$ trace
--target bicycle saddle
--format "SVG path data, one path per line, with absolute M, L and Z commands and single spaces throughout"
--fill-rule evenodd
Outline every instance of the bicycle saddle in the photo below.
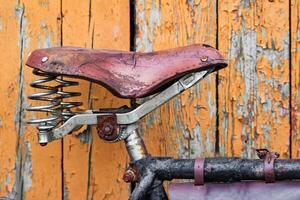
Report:
M 34 50 L 29 57 L 26 64 L 31 67 L 47 73 L 58 75 L 62 75 L 86 79 L 90 81 L 96 82 L 104 86 L 117 96 L 124 98 L 138 98 L 150 95 L 166 87 L 179 78 L 191 72 L 211 69 L 213 72 L 227 66 L 226 61 L 217 50 L 207 45 L 198 44 L 183 47 L 148 53 L 131 52 L 97 49 L 89 49 L 74 47 L 58 47 Z

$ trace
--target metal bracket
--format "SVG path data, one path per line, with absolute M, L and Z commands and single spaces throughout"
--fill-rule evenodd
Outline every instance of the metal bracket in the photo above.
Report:
M 120 137 L 113 141 L 118 141 L 124 139 L 128 136 L 129 131 L 124 131 L 130 127 L 136 126 L 135 123 L 140 119 L 169 100 L 179 94 L 185 90 L 189 88 L 202 79 L 214 69 L 191 73 L 179 79 L 179 80 L 163 91 L 144 103 L 133 110 L 125 113 L 120 113 L 116 112 L 117 124 L 121 126 Z M 112 113 L 99 113 L 92 111 L 86 111 L 89 113 L 82 114 L 78 114 L 72 117 L 59 127 L 52 130 L 52 135 L 50 140 L 60 139 L 71 132 L 77 127 L 83 125 L 97 125 L 98 121 L 98 117 L 106 116 Z M 122 126 L 124 128 L 122 133 Z

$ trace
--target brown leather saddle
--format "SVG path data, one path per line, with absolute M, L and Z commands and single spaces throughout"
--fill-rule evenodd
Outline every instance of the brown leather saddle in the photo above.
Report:
M 196 71 L 211 69 L 211 71 L 215 71 L 227 66 L 226 60 L 222 56 L 217 50 L 207 45 L 195 45 L 148 53 L 131 52 L 97 49 L 89 49 L 74 47 L 58 47 L 43 49 L 39 49 L 32 52 L 28 59 L 26 64 L 31 67 L 47 73 L 58 75 L 62 75 L 86 79 L 101 84 L 107 88 L 117 96 L 124 98 L 138 98 L 150 95 L 166 87 L 178 79 L 187 74 Z

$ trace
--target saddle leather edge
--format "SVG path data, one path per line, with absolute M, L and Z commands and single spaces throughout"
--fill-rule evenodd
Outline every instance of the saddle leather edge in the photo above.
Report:
M 105 87 L 118 97 L 131 99 L 144 97 L 155 93 L 159 91 L 170 83 L 190 72 L 204 70 L 213 67 L 214 72 L 227 66 L 227 62 L 221 54 L 214 48 L 207 45 L 193 45 L 171 49 L 146 53 L 130 52 L 113 50 L 99 49 L 86 49 L 78 47 L 55 47 L 43 49 L 37 49 L 30 54 L 25 65 L 51 74 L 62 75 L 78 78 L 85 79 L 89 81 L 95 82 Z M 148 71 L 152 66 L 161 65 L 152 70 L 162 70 L 162 77 L 158 78 L 153 78 L 147 82 L 140 81 L 136 80 L 140 74 L 144 75 L 142 71 Z M 110 69 L 128 71 L 136 68 L 137 77 L 130 77 L 131 81 L 127 80 L 123 82 L 122 79 L 114 79 L 114 74 L 117 74 L 112 70 L 110 73 Z

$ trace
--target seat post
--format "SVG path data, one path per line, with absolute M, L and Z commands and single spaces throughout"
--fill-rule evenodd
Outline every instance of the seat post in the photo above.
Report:
M 126 147 L 128 153 L 132 162 L 139 160 L 146 157 L 148 154 L 146 147 L 142 138 L 139 133 L 138 129 L 138 125 L 137 127 L 130 131 L 128 132 L 130 132 L 126 138 L 124 140 Z M 133 109 L 137 108 L 139 105 L 136 100 L 137 99 L 132 99 L 130 100 L 131 108 Z
M 138 129 L 134 129 L 124 141 L 125 141 L 126 148 L 132 162 L 139 160 L 146 157 L 148 154 L 146 147 L 143 140 L 138 132 Z

